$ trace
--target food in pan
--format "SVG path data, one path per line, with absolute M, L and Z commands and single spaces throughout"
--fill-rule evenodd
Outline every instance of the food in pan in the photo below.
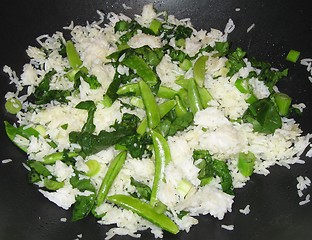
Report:
M 17 117 L 16 123 L 5 122 L 6 134 L 19 148 L 27 153 L 25 165 L 29 172 L 29 181 L 37 186 L 40 192 L 48 199 L 64 209 L 71 209 L 73 222 L 79 220 L 90 214 L 95 216 L 100 224 L 116 224 L 107 233 L 107 240 L 116 234 L 140 237 L 139 231 L 149 229 L 157 237 L 162 237 L 163 230 L 176 234 L 180 231 L 187 231 L 198 222 L 196 215 L 209 215 L 221 220 L 227 212 L 231 211 L 236 189 L 244 186 L 252 174 L 269 174 L 269 168 L 274 165 L 289 166 L 296 163 L 305 163 L 300 157 L 309 145 L 310 135 L 304 135 L 292 116 L 303 110 L 293 105 L 291 97 L 279 91 L 275 85 L 287 75 L 287 70 L 276 70 L 269 64 L 248 56 L 242 48 L 232 48 L 226 38 L 235 26 L 230 20 L 223 32 L 215 29 L 205 30 L 196 30 L 188 19 L 180 20 L 164 12 L 156 12 L 152 5 L 144 5 L 142 14 L 131 19 L 123 14 L 108 13 L 106 22 L 102 13 L 98 22 L 89 23 L 84 26 L 70 24 L 63 32 L 38 37 L 38 46 L 28 46 L 27 53 L 30 59 L 19 78 L 8 66 L 3 67 L 18 90 L 6 94 L 6 109 Z

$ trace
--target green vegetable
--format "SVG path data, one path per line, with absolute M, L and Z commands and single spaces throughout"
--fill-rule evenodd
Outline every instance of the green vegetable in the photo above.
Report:
M 96 194 L 95 193 L 95 188 L 92 184 L 90 179 L 79 179 L 79 177 L 77 173 L 76 174 L 76 175 L 70 179 L 70 182 L 73 187 L 73 188 L 77 188 L 77 189 L 82 192 L 87 191 L 93 192 L 91 194 L 87 196 L 83 196 L 77 195 L 75 200 L 76 200 L 75 204 L 74 204 L 72 216 L 72 221 L 77 221 L 84 218 L 90 213 L 93 208 L 94 207 Z
M 175 108 L 175 112 L 177 116 L 177 117 L 181 117 L 188 112 L 182 101 L 178 95 L 176 95 L 175 98 L 176 104 Z
M 200 100 L 201 103 L 203 108 L 207 108 L 208 106 L 208 102 L 213 99 L 213 98 L 209 92 L 205 87 L 198 87 L 198 91 Z
M 160 182 L 164 180 L 164 173 L 165 167 L 171 160 L 171 155 L 169 146 L 167 142 L 163 136 L 159 133 L 155 131 L 152 130 L 151 133 L 153 144 L 155 156 L 155 170 L 153 184 L 151 196 L 150 201 L 150 203 L 153 207 L 158 202 L 157 198 L 157 194 L 159 187 Z
M 119 95 L 134 95 L 136 96 L 140 95 L 140 91 L 138 83 L 129 83 L 131 84 L 127 84 L 122 86 L 118 89 L 116 93 Z
M 293 50 L 290 50 L 286 57 L 286 60 L 294 63 L 297 62 L 298 59 L 300 55 L 300 52 L 292 49 Z
M 54 69 L 45 74 L 45 75 L 39 84 L 36 88 L 34 93 L 35 101 L 36 104 L 43 104 L 48 103 L 53 100 L 63 103 L 66 103 L 67 101 L 66 97 L 70 96 L 71 91 L 67 90 L 50 90 L 50 83 L 52 76 L 56 74 L 56 72 Z
M 27 152 L 27 147 L 29 146 L 24 146 L 19 143 L 15 141 L 15 137 L 18 135 L 28 139 L 32 136 L 37 137 L 39 136 L 39 132 L 35 130 L 36 129 L 30 127 L 26 128 L 24 126 L 16 127 L 15 127 L 6 121 L 4 121 L 5 129 L 7 135 L 12 142 L 22 150 L 25 152 Z
M 128 152 L 125 151 L 121 152 L 111 161 L 106 173 L 104 177 L 101 185 L 96 198 L 96 206 L 100 206 L 105 200 L 108 193 L 114 181 L 121 169 L 126 159 L 127 153 Z
M 149 86 L 144 81 L 140 81 L 139 84 L 141 94 L 144 104 L 147 117 L 148 123 L 149 128 L 153 129 L 159 124 L 160 120 L 160 113 L 159 108 L 156 102 L 156 100 Z
M 107 197 L 107 200 L 121 207 L 131 211 L 146 219 L 152 223 L 167 231 L 171 233 L 176 234 L 180 231 L 177 225 L 168 217 L 163 213 L 161 214 L 157 213 L 153 207 L 147 203 L 143 202 L 136 198 L 130 196 L 122 195 L 115 195 Z
M 69 139 L 71 143 L 78 143 L 81 147 L 81 154 L 85 156 L 91 155 L 96 153 L 107 148 L 107 147 L 112 146 L 116 144 L 128 136 L 136 134 L 137 125 L 139 120 L 137 116 L 131 114 L 125 113 L 122 118 L 120 123 L 116 122 L 110 127 L 114 128 L 114 131 L 108 132 L 103 130 L 97 135 L 92 134 L 88 132 L 71 132 L 69 135 Z
M 246 66 L 245 62 L 243 60 L 246 54 L 241 48 L 236 48 L 236 50 L 228 54 L 228 63 L 229 71 L 227 75 L 228 76 L 232 76 L 241 69 L 241 68 Z
M 172 136 L 179 131 L 182 131 L 191 125 L 193 121 L 193 115 L 191 112 L 187 112 L 181 116 L 177 116 L 172 122 L 170 126 L 170 129 L 168 135 L 171 136 Z
M 31 170 L 30 171 L 28 175 L 29 181 L 31 183 L 39 182 L 40 181 L 45 177 L 51 176 L 51 172 L 40 162 L 32 160 L 28 160 L 27 163 L 27 164 Z
M 138 108 L 143 109 L 145 108 L 144 103 L 142 99 L 143 98 L 135 97 L 131 97 L 130 102 L 130 104 Z
M 75 69 L 79 68 L 82 64 L 82 62 L 78 53 L 72 41 L 71 42 L 70 40 L 66 42 L 66 52 L 69 63 L 72 68 Z
M 161 22 L 155 19 L 153 19 L 150 24 L 149 28 L 157 35 L 159 34 L 162 24 Z
M 187 71 L 190 69 L 191 69 L 192 65 L 192 62 L 188 59 L 184 59 L 179 65 L 182 70 Z
M 276 104 L 280 115 L 283 116 L 287 116 L 289 112 L 289 107 L 290 109 L 292 99 L 287 94 L 283 93 L 277 93 L 275 94 L 274 95 L 274 100 Z
M 252 66 L 261 69 L 261 71 L 258 77 L 259 80 L 264 82 L 271 92 L 272 92 L 273 88 L 278 82 L 280 79 L 288 75 L 288 69 L 283 69 L 285 70 L 281 71 L 272 70 L 270 64 L 266 62 L 257 61 L 255 58 L 251 58 L 250 61 Z
M 88 167 L 89 169 L 87 173 L 86 171 L 86 175 L 90 177 L 95 176 L 98 172 L 99 174 L 99 172 L 101 168 L 101 166 L 99 162 L 95 160 L 88 160 L 86 163 L 86 164 Z
M 94 102 L 90 100 L 85 101 L 81 102 L 75 106 L 75 108 L 80 109 L 87 110 L 88 112 L 88 116 L 86 121 L 82 128 L 81 132 L 83 133 L 84 132 L 93 133 L 95 129 L 95 126 L 93 122 L 94 116 L 96 110 L 96 106 Z
M 119 20 L 121 21 L 116 22 L 114 28 L 115 32 L 121 31 L 125 31 L 129 30 L 130 26 L 130 22 L 123 20 Z
M 46 164 L 53 164 L 57 161 L 59 160 L 61 161 L 65 159 L 66 158 L 72 158 L 78 156 L 78 153 L 74 152 L 69 152 L 63 151 L 65 152 L 58 152 L 47 155 L 43 158 L 43 163 Z
M 59 182 L 51 179 L 45 178 L 44 181 L 44 186 L 49 190 L 50 190 L 54 191 L 59 189 L 63 187 L 65 183 L 63 182 Z
M 182 179 L 179 183 L 177 187 L 177 191 L 180 193 L 183 198 L 186 196 L 192 187 L 192 184 L 188 181 L 186 179 Z
M 266 99 L 261 99 L 256 101 L 250 105 L 244 114 L 242 118 L 244 122 L 248 122 L 252 124 L 253 126 L 254 131 L 269 134 L 274 133 L 276 129 L 281 128 L 282 124 L 281 118 L 274 104 L 269 98 L 264 98 Z
M 198 179 L 201 180 L 201 184 L 199 185 L 203 186 L 209 183 L 214 176 L 219 176 L 221 180 L 221 183 L 222 189 L 225 193 L 233 195 L 233 189 L 232 178 L 226 162 L 215 159 L 214 160 L 208 150 L 194 150 L 193 153 L 193 157 L 194 161 L 201 159 L 203 160 L 196 166 L 200 169 L 198 176 Z
M 218 51 L 218 56 L 224 56 L 228 54 L 230 46 L 229 42 L 216 42 L 215 45 L 214 49 L 217 51 Z
M 208 56 L 200 56 L 196 61 L 194 65 L 193 72 L 194 78 L 196 82 L 199 87 L 203 87 L 203 83 L 204 84 L 206 70 L 205 69 L 206 61 L 208 60 Z
M 18 99 L 14 98 L 11 98 L 6 101 L 5 106 L 6 111 L 12 114 L 16 114 L 22 109 L 22 105 L 20 101 Z
M 237 165 L 240 172 L 243 176 L 248 177 L 252 175 L 254 168 L 255 161 L 256 159 L 255 155 L 251 152 L 246 153 L 240 152 L 242 153 L 239 153 L 238 161 L 238 165 Z
M 175 40 L 184 39 L 191 37 L 193 30 L 190 28 L 182 25 L 179 25 L 175 28 L 174 32 Z
M 176 91 L 168 87 L 162 86 L 160 86 L 156 96 L 161 98 L 170 99 L 174 98 L 174 97 L 177 93 Z
M 200 98 L 198 90 L 197 85 L 194 79 L 189 79 L 188 90 L 188 96 L 189 100 L 190 108 L 193 114 L 194 114 L 198 111 L 202 110 L 203 108 Z
M 175 100 L 169 100 L 165 102 L 164 102 L 158 106 L 159 110 L 160 118 L 162 118 L 175 107 L 176 103 Z M 142 135 L 146 132 L 147 126 L 148 128 L 147 120 L 145 117 L 140 124 L 137 129 L 137 133 L 141 135 Z
M 133 54 L 129 53 L 131 54 L 126 54 L 125 58 L 121 61 L 122 64 L 126 66 L 135 71 L 136 71 L 137 75 L 143 79 L 149 86 L 153 86 L 157 84 L 159 80 L 158 79 L 157 75 L 154 72 L 142 58 L 137 55 L 132 53 Z
M 130 177 L 130 184 L 136 188 L 136 192 L 130 195 L 133 195 L 131 196 L 141 199 L 145 199 L 143 200 L 149 201 L 151 196 L 151 192 L 152 192 L 149 186 L 147 186 L 147 185 L 137 181 L 132 177 Z
M 248 84 L 248 79 L 244 78 L 238 78 L 235 82 L 235 87 L 242 93 L 250 93 L 251 91 Z

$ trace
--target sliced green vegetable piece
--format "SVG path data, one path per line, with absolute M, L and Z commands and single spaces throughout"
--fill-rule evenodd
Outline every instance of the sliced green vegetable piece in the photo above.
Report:
M 187 71 L 192 67 L 192 62 L 188 59 L 184 59 L 179 65 L 182 70 Z
M 235 82 L 235 87 L 242 93 L 250 93 L 250 91 L 247 79 L 243 78 L 238 78 Z
M 299 58 L 300 54 L 300 52 L 292 49 L 293 50 L 290 50 L 286 57 L 286 60 L 291 62 L 296 63 Z
M 170 148 L 166 140 L 161 134 L 157 132 L 152 130 L 151 133 L 153 144 L 155 155 L 155 171 L 153 183 L 151 196 L 150 203 L 153 207 L 158 202 L 157 197 L 157 195 L 158 191 L 160 182 L 164 180 L 164 174 L 165 166 L 171 161 L 171 157 Z
M 286 94 L 284 93 L 277 93 L 274 95 L 274 99 L 276 104 L 278 108 L 279 114 L 282 116 L 287 116 L 289 112 L 289 110 L 292 100 L 293 99 Z
M 18 99 L 14 98 L 11 98 L 6 101 L 5 106 L 6 111 L 12 114 L 16 114 L 22 109 L 22 105 L 20 101 Z
M 199 87 L 203 87 L 205 78 L 206 68 L 205 70 L 206 61 L 208 60 L 208 56 L 200 56 L 196 61 L 194 65 L 193 72 L 194 78 L 196 82 Z
M 167 231 L 171 233 L 176 234 L 180 231 L 177 225 L 168 217 L 163 213 L 161 214 L 157 213 L 153 207 L 147 203 L 143 202 L 140 200 L 136 198 L 129 196 L 119 194 L 121 195 L 117 195 L 109 196 L 108 195 L 107 200 L 121 207 L 131 211 L 146 219 L 152 223 Z
M 74 69 L 75 69 L 79 68 L 82 64 L 82 62 L 78 53 L 72 41 L 70 40 L 69 39 L 66 43 L 66 50 L 67 56 L 70 66 Z
M 54 191 L 59 189 L 63 187 L 65 183 L 63 182 L 59 182 L 51 179 L 45 178 L 44 181 L 44 186 L 49 190 L 50 190 Z
M 116 93 L 119 95 L 123 95 L 134 94 L 136 96 L 140 95 L 140 89 L 138 83 L 132 83 L 124 85 L 118 89 Z
M 207 108 L 208 106 L 208 102 L 213 99 L 213 98 L 209 92 L 205 87 L 198 87 L 198 91 L 201 103 L 203 108 Z
M 150 24 L 149 28 L 157 35 L 158 35 L 162 25 L 162 23 L 156 19 L 153 19 Z
M 254 164 L 256 159 L 255 155 L 251 152 L 246 153 L 240 152 L 242 153 L 239 153 L 238 165 L 237 165 L 240 172 L 243 176 L 248 177 L 252 175 L 254 168 Z
M 150 88 L 145 81 L 140 81 L 139 84 L 139 86 L 141 94 L 144 104 L 147 117 L 148 125 L 151 129 L 154 129 L 160 122 L 161 117 L 160 116 L 159 108 L 156 102 L 156 100 Z
M 97 195 L 96 200 L 96 205 L 99 206 L 104 202 L 109 191 L 114 181 L 121 169 L 126 159 L 127 153 L 126 151 L 122 151 L 112 160 L 105 175 Z
M 86 164 L 88 167 L 89 169 L 87 173 L 86 171 L 86 175 L 90 177 L 94 176 L 100 171 L 101 167 L 100 163 L 96 160 L 88 160 L 86 163 Z

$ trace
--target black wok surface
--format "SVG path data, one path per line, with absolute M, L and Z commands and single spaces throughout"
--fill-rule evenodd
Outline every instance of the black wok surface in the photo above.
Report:
M 291 48 L 301 52 L 301 58 L 312 58 L 312 26 L 310 1 L 276 0 L 199 0 L 193 1 L 162 0 L 154 2 L 157 10 L 166 10 L 180 18 L 190 17 L 196 28 L 215 28 L 223 30 L 230 16 L 236 25 L 234 32 L 228 37 L 234 46 L 240 46 L 248 52 L 248 56 L 269 62 L 277 68 L 289 68 L 289 76 L 278 84 L 279 88 L 293 97 L 295 103 L 304 102 L 307 106 L 302 117 L 297 119 L 305 133 L 312 132 L 312 99 L 311 95 L 312 85 L 309 81 L 307 69 L 298 62 L 294 64 L 286 61 L 285 56 Z M 305 157 L 306 165 L 293 165 L 290 171 L 283 167 L 272 167 L 270 175 L 266 177 L 254 174 L 246 187 L 235 191 L 235 200 L 232 213 L 228 213 L 223 221 L 219 221 L 209 216 L 199 216 L 200 223 L 191 229 L 189 233 L 182 232 L 175 236 L 165 233 L 164 239 L 256 240 L 305 240 L 312 239 L 312 202 L 302 206 L 298 204 L 302 199 L 297 196 L 296 177 L 300 175 L 312 177 L 312 160 Z M 0 106 L 1 110 L 0 129 L 0 160 L 10 158 L 14 161 L 7 164 L 0 163 L 0 240 L 73 240 L 81 233 L 83 240 L 95 240 L 104 239 L 108 227 L 97 224 L 95 218 L 89 217 L 76 223 L 61 223 L 60 218 L 70 219 L 71 213 L 56 206 L 41 195 L 36 188 L 27 182 L 27 172 L 21 164 L 27 157 L 6 138 L 3 125 L 4 120 L 14 121 L 14 117 L 4 110 L 4 96 L 7 91 L 15 89 L 8 84 L 9 80 L 7 76 L 0 72 L 1 90 Z M 35 39 L 38 35 L 59 31 L 72 20 L 77 24 L 84 24 L 87 20 L 91 21 L 97 18 L 96 10 L 122 12 L 130 16 L 141 12 L 142 6 L 149 1 L 132 0 L 128 1 L 104 1 L 96 0 L 82 1 L 65 0 L 59 1 L 47 0 L 43 1 L 35 0 L 22 1 L 12 0 L 1 0 L 0 5 L 1 12 L 0 63 L 1 70 L 5 63 L 21 74 L 23 64 L 28 61 L 25 51 L 28 45 L 36 45 Z M 246 216 L 238 212 L 248 204 L 250 204 L 251 213 Z M 221 228 L 221 224 L 232 224 L 236 227 L 233 232 Z M 142 233 L 142 239 L 153 239 L 151 233 Z M 130 10 L 123 10 L 122 2 L 133 8 Z M 247 34 L 246 29 L 254 23 L 255 27 Z M 128 237 L 115 237 L 115 239 L 132 239 Z M 304 194 L 312 193 L 312 186 Z M 234 10 L 240 7 L 240 11 Z

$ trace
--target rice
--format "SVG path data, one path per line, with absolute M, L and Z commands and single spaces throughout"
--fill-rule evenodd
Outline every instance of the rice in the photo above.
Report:
M 89 78 L 84 78 L 82 67 L 78 69 L 82 75 L 69 82 L 72 67 L 68 57 L 62 56 L 60 49 L 66 41 L 61 31 L 51 35 L 45 34 L 37 38 L 38 46 L 29 46 L 26 51 L 30 61 L 24 65 L 23 72 L 20 77 L 7 65 L 2 70 L 7 73 L 11 83 L 16 86 L 17 90 L 6 94 L 6 100 L 15 97 L 23 103 L 23 108 L 17 115 L 17 122 L 14 126 L 22 126 L 24 131 L 35 129 L 39 135 L 23 136 L 17 134 L 13 140 L 20 148 L 26 148 L 29 160 L 22 164 L 29 172 L 34 171 L 32 161 L 43 165 L 46 171 L 35 183 L 42 195 L 63 209 L 75 208 L 79 203 L 79 199 L 92 199 L 101 188 L 103 179 L 109 170 L 113 159 L 126 146 L 109 146 L 88 154 L 82 154 L 85 149 L 84 143 L 90 140 L 85 135 L 99 136 L 103 134 L 111 134 L 126 114 L 136 115 L 141 122 L 146 116 L 145 105 L 142 109 L 131 106 L 131 97 L 119 97 L 109 107 L 103 99 L 117 76 L 135 77 L 129 82 L 135 84 L 143 77 L 139 75 L 140 69 L 133 70 L 130 65 L 113 63 L 108 57 L 120 50 L 119 40 L 126 31 L 115 31 L 116 23 L 122 20 L 126 25 L 132 19 L 122 14 L 110 13 L 105 15 L 98 11 L 99 20 L 82 26 L 71 23 L 63 29 L 70 32 L 71 40 L 89 77 L 97 80 L 98 86 L 93 88 Z M 251 152 L 255 155 L 253 173 L 266 175 L 270 173 L 269 168 L 274 165 L 289 167 L 293 164 L 304 164 L 301 156 L 310 145 L 311 134 L 304 135 L 294 119 L 281 118 L 281 127 L 268 134 L 254 131 L 252 124 L 241 120 L 249 107 L 250 93 L 244 93 L 237 88 L 236 83 L 241 79 L 248 78 L 251 72 L 260 73 L 247 58 L 242 58 L 243 66 L 229 77 L 228 57 L 216 54 L 216 50 L 202 52 L 208 59 L 204 65 L 204 76 L 202 88 L 207 90 L 212 99 L 206 102 L 207 106 L 200 109 L 192 114 L 192 122 L 171 136 L 167 136 L 165 140 L 170 150 L 170 160 L 161 170 L 162 177 L 157 188 L 156 199 L 166 206 L 165 217 L 171 219 L 179 229 L 187 232 L 198 223 L 197 216 L 206 215 L 222 220 L 226 213 L 231 212 L 235 196 L 224 190 L 222 176 L 214 174 L 205 185 L 199 177 L 202 172 L 201 164 L 205 163 L 205 159 L 195 159 L 193 153 L 197 150 L 207 150 L 214 160 L 226 165 L 233 189 L 243 187 L 250 178 L 242 174 L 238 166 L 239 154 Z M 180 77 L 187 79 L 193 78 L 193 69 L 182 69 L 179 59 L 173 60 L 174 56 L 170 51 L 189 55 L 190 66 L 194 66 L 199 58 L 198 52 L 205 48 L 212 48 L 227 41 L 227 37 L 235 28 L 234 21 L 230 18 L 223 32 L 215 29 L 208 31 L 194 29 L 189 18 L 180 20 L 171 15 L 156 12 L 151 3 L 143 7 L 142 15 L 135 15 L 136 22 L 147 29 L 154 20 L 161 21 L 167 29 L 172 25 L 178 25 L 191 30 L 192 34 L 184 39 L 183 47 L 179 46 L 173 34 L 165 38 L 165 33 L 154 35 L 139 29 L 125 42 L 132 51 L 140 51 L 147 47 L 152 53 L 156 49 L 164 49 L 160 61 L 152 69 L 163 86 L 177 92 L 190 91 L 188 87 L 181 87 L 175 80 Z M 149 148 L 139 157 L 134 157 L 128 152 L 124 163 L 108 192 L 108 196 L 119 194 L 141 197 L 132 181 L 136 180 L 146 188 L 153 189 L 154 174 L 157 170 L 155 154 L 150 155 L 148 151 L 154 146 L 149 142 Z M 104 225 L 115 225 L 106 233 L 106 239 L 110 239 L 117 235 L 128 235 L 135 238 L 141 238 L 139 231 L 149 230 L 157 238 L 163 238 L 163 230 L 132 211 L 118 207 L 106 200 L 93 210 L 100 218 L 97 223 Z M 55 99 L 39 106 L 27 98 L 34 94 L 49 72 L 54 70 L 55 74 L 50 79 L 49 90 L 56 91 L 73 90 L 63 103 Z M 257 76 L 248 79 L 249 88 L 257 99 L 267 99 L 272 92 Z M 298 176 L 298 197 L 303 197 L 303 192 L 312 182 L 306 177 Z M 90 121 L 92 115 L 91 130 L 87 129 L 80 141 L 74 141 L 75 137 Z M 47 187 L 47 181 L 55 181 L 62 186 L 54 190 Z M 79 106 L 81 102 L 85 104 L 93 102 L 95 111 Z M 64 154 L 52 162 L 46 162 L 49 157 L 60 153 Z M 221 224 L 221 228 L 234 231 L 234 225 Z M 251 211 L 248 204 L 240 213 L 247 215 Z M 301 63 L 310 69 L 310 59 L 304 59 Z M 302 111 L 306 107 L 303 103 L 292 106 Z M 122 53 L 118 61 L 122 63 L 129 53 Z M 168 100 L 157 97 L 155 102 L 160 105 Z M 300 205 L 310 202 L 308 193 Z M 90 183 L 85 189 L 75 182 Z M 96 172 L 92 167 L 91 162 L 97 162 Z M 27 94 L 21 96 L 22 89 L 27 89 Z M 311 148 L 305 155 L 312 157 Z M 256 25 L 252 24 L 247 30 L 247 33 Z M 90 142 L 90 145 L 96 145 L 99 141 Z M 78 234 L 76 238 L 81 239 L 83 234 Z M 59 220 L 66 223 L 66 217 Z M 279 92 L 276 86 L 272 91 Z M 9 158 L 1 163 L 10 162 Z M 73 158 L 68 156 L 74 152 Z M 130 147 L 137 147 L 137 143 Z
M 14 160 L 10 159 L 5 159 L 1 161 L 3 163 L 1 164 L 6 164 L 12 162 Z

